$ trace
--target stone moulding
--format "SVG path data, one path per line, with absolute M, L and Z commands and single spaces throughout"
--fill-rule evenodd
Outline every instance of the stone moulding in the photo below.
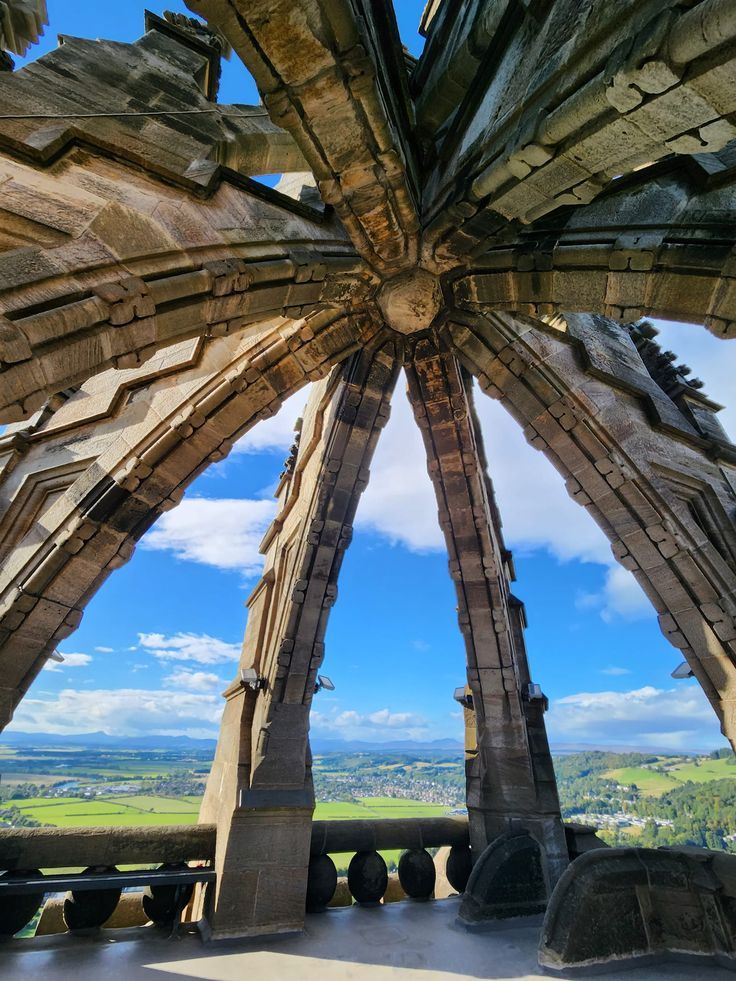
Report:
M 658 961 L 685 959 L 703 963 L 710 961 L 736 971 L 736 855 L 695 848 L 617 848 L 592 851 L 575 860 L 564 873 L 550 899 L 543 926 L 538 962 L 549 973 L 600 973 L 605 968 L 632 967 Z

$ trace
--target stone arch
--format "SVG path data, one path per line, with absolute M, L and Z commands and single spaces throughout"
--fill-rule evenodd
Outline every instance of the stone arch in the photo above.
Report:
M 0 439 L 0 525 L 6 537 L 0 543 L 0 658 L 4 667 L 0 722 L 7 724 L 16 705 L 56 645 L 79 625 L 84 606 L 113 570 L 128 561 L 139 538 L 162 512 L 177 505 L 189 483 L 205 468 L 228 454 L 234 441 L 258 421 L 275 413 L 284 399 L 346 357 L 376 331 L 366 320 L 323 314 L 304 321 L 277 321 L 263 325 L 260 338 L 222 337 L 205 344 L 191 341 L 173 347 L 142 369 L 107 373 L 90 381 L 52 412 L 41 412 L 28 428 L 12 427 Z M 23 513 L 36 520 L 19 540 L 1 517 L 14 514 L 14 525 Z M 54 498 L 49 502 L 44 483 L 54 486 Z M 166 378 L 175 373 L 176 387 Z
M 538 317 L 568 311 L 595 313 L 625 321 L 650 316 L 702 323 L 718 337 L 736 337 L 736 238 L 730 216 L 736 203 L 736 182 L 730 149 L 709 156 L 707 164 L 698 159 L 677 157 L 614 182 L 605 192 L 583 208 L 559 208 L 552 214 L 519 230 L 515 241 L 499 246 L 497 242 L 481 242 L 473 252 L 472 268 L 458 273 L 452 288 L 457 305 L 479 311 L 490 308 Z
M 520 423 L 530 444 L 543 452 L 565 478 L 568 493 L 590 512 L 610 541 L 615 558 L 634 575 L 655 607 L 664 636 L 681 650 L 715 710 L 726 738 L 736 744 L 736 569 L 728 554 L 724 556 L 686 507 L 676 489 L 677 479 L 693 481 L 718 501 L 717 514 L 725 518 L 723 533 L 733 536 L 733 516 L 736 511 L 736 452 L 725 439 L 714 439 L 694 426 L 650 376 L 624 327 L 598 318 L 571 315 L 546 323 L 504 313 L 452 318 L 446 330 L 460 358 L 477 377 L 483 391 L 500 401 Z
M 337 596 L 337 581 L 344 553 L 352 538 L 352 524 L 360 497 L 367 484 L 373 451 L 389 413 L 389 402 L 399 369 L 396 340 L 381 330 L 374 341 L 313 387 L 298 442 L 277 490 L 280 508 L 263 541 L 264 572 L 247 603 L 249 610 L 239 674 L 228 690 L 220 736 L 199 819 L 217 823 L 216 884 L 204 895 L 204 912 L 215 937 L 298 929 L 303 921 L 314 797 L 308 736 L 309 716 L 317 672 L 324 656 L 324 638 L 329 614 Z M 246 916 L 235 899 L 245 888 L 254 899 Z
M 223 37 L 183 17 L 164 19 L 148 14 L 145 34 L 132 44 L 67 37 L 59 48 L 17 72 L 3 74 L 2 89 L 7 116 L 0 138 L 0 308 L 0 423 L 27 418 L 50 397 L 110 367 L 135 368 L 162 348 L 189 337 L 215 337 L 250 329 L 275 316 L 299 319 L 320 308 L 340 309 L 365 291 L 368 274 L 338 220 L 320 204 L 314 208 L 248 178 L 268 170 L 304 170 L 307 165 L 292 138 L 269 119 L 263 106 L 225 106 L 215 102 Z M 140 119 L 130 106 L 156 106 Z
M 183 196 L 177 189 L 114 161 L 90 157 L 77 149 L 50 171 L 40 172 L 26 164 L 4 158 L 0 164 L 5 189 L 0 218 L 6 237 L 29 217 L 39 229 L 52 229 L 56 239 L 33 234 L 38 244 L 26 249 L 13 248 L 0 254 L 0 422 L 26 418 L 51 396 L 108 367 L 133 368 L 166 346 L 189 337 L 221 336 L 244 330 L 256 333 L 261 322 L 277 315 L 300 319 L 316 309 L 340 309 L 361 291 L 360 265 L 340 229 L 299 203 L 270 191 L 249 191 L 225 183 L 205 201 Z
M 475 746 L 466 745 L 465 771 L 471 847 L 477 857 L 501 834 L 522 829 L 538 841 L 544 857 L 548 888 L 550 893 L 568 862 L 568 853 L 545 726 L 543 700 L 530 697 L 531 679 L 525 642 L 523 605 L 511 594 L 511 583 L 515 577 L 511 553 L 506 547 L 475 410 L 470 379 L 451 350 L 427 335 L 407 345 L 405 364 L 409 397 L 426 450 L 427 466 L 437 500 L 439 521 L 447 549 L 450 574 L 456 589 L 459 627 L 465 641 L 468 684 L 472 701 L 472 722 L 476 732 Z

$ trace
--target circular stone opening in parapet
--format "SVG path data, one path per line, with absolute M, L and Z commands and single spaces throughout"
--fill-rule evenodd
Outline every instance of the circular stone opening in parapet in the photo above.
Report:
M 387 324 L 396 331 L 405 334 L 412 334 L 427 329 L 440 311 L 444 302 L 438 278 L 426 270 L 414 269 L 401 274 L 385 282 L 378 292 L 378 303 Z

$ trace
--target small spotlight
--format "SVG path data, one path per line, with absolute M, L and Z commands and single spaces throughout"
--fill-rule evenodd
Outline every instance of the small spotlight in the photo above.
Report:
M 58 650 L 54 649 L 48 656 L 49 659 L 54 661 L 60 663 L 64 662 L 65 658 Z
M 328 676 L 318 675 L 314 690 L 315 694 L 321 690 L 334 691 L 335 689 L 335 685 Z
M 529 702 L 538 702 L 542 703 L 543 711 L 546 712 L 549 707 L 549 701 L 547 697 L 544 693 L 540 685 L 536 683 L 530 682 L 524 688 L 522 692 L 522 697 Z
M 688 679 L 694 676 L 694 674 L 687 661 L 683 661 L 671 674 L 671 678 L 678 680 Z
M 473 709 L 473 698 L 472 693 L 467 693 L 464 687 L 454 688 L 453 699 L 465 708 L 469 709 Z
M 242 668 L 240 672 L 240 680 L 243 685 L 255 691 L 261 690 L 266 687 L 266 679 L 258 674 L 256 670 L 252 668 Z

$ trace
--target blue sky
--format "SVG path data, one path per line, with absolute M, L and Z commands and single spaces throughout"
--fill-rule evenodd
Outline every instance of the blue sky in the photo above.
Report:
M 228 459 L 195 481 L 179 508 L 165 515 L 141 542 L 131 562 L 112 577 L 90 603 L 79 630 L 60 647 L 66 662 L 48 664 L 15 714 L 14 730 L 64 733 L 101 731 L 124 736 L 150 733 L 216 735 L 222 690 L 233 676 L 245 625 L 244 602 L 259 574 L 258 542 L 275 509 L 272 494 L 305 394 L 288 401 L 279 415 L 248 434 Z M 670 674 L 681 658 L 661 637 L 654 615 L 632 578 L 613 564 L 609 546 L 586 512 L 569 501 L 559 474 L 525 442 L 518 427 L 497 404 L 478 393 L 479 410 L 509 546 L 515 550 L 518 581 L 513 589 L 528 607 L 531 672 L 551 699 L 548 726 L 553 743 L 587 743 L 695 749 L 723 745 L 715 718 L 696 683 L 671 681 Z M 311 724 L 316 737 L 361 740 L 462 738 L 461 720 L 451 692 L 464 681 L 464 650 L 455 619 L 455 600 L 418 433 L 414 428 L 400 380 L 392 414 L 372 467 L 372 481 L 359 509 L 355 538 L 346 558 L 327 636 L 324 670 L 338 686 L 334 693 L 321 692 L 315 701 Z M 94 2 L 49 0 L 50 26 L 40 51 L 54 47 L 57 32 L 132 41 L 142 30 L 144 5 L 126 0 L 111 7 Z M 698 326 L 661 324 L 663 345 L 676 351 L 706 383 L 707 393 L 727 403 L 736 367 L 736 346 L 717 341 Z M 246 72 L 234 61 L 225 68 L 220 101 L 253 102 L 258 97 Z M 404 42 L 417 54 L 422 44 L 415 30 L 423 0 L 398 0 Z M 726 410 L 721 417 L 730 433 L 736 433 L 736 412 Z M 149 3 L 149 10 L 185 9 L 182 3 Z

